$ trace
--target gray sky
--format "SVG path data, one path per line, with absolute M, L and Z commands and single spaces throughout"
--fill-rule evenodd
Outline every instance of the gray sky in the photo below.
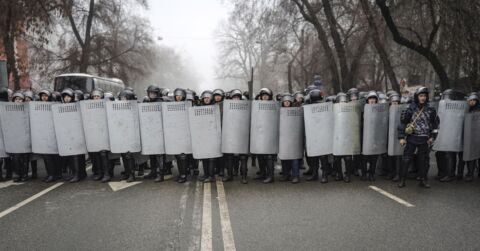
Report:
M 216 87 L 214 82 L 216 62 L 216 47 L 214 37 L 214 32 L 222 21 L 227 20 L 228 10 L 227 5 L 222 0 L 177 0 L 173 1 L 165 0 L 151 0 L 149 3 L 149 9 L 147 15 L 154 29 L 154 38 L 161 37 L 164 39 L 156 42 L 172 47 L 191 63 L 195 71 L 199 77 L 198 89 L 212 89 Z

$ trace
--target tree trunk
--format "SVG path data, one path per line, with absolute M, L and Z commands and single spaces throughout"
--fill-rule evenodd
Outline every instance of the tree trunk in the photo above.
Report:
M 13 19 L 12 14 L 13 16 L 11 4 L 10 2 L 7 14 L 7 21 L 5 25 L 7 31 L 3 35 L 3 41 L 5 49 L 5 53 L 7 58 L 7 81 L 10 82 L 10 76 L 12 76 L 14 85 L 13 88 L 15 90 L 20 90 L 20 79 L 16 65 L 15 44 L 15 33 L 16 25 Z
M 82 54 L 79 69 L 80 73 L 87 73 L 88 68 L 89 64 L 90 51 L 91 37 L 91 30 L 93 21 L 94 13 L 94 8 L 95 2 L 94 0 L 90 0 L 88 17 L 87 18 L 85 35 L 84 42 L 82 48 Z

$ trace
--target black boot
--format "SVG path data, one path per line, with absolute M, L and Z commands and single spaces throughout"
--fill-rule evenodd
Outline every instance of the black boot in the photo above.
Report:
M 402 164 L 400 168 L 399 175 L 400 181 L 398 185 L 399 188 L 402 188 L 406 186 L 406 180 L 408 173 L 408 169 L 410 165 L 411 160 L 412 159 L 408 157 L 404 157 L 402 160 Z
M 210 159 L 206 162 L 208 162 L 208 169 L 207 171 L 208 175 L 205 181 L 203 182 L 206 183 L 215 182 L 215 166 L 218 162 L 217 163 L 216 159 Z
M 157 160 L 155 155 L 151 155 L 150 158 L 150 162 L 151 170 L 148 174 L 143 177 L 145 179 L 155 179 L 157 176 L 157 171 L 159 164 Z
M 80 161 L 78 158 L 78 156 L 72 156 L 70 165 L 71 169 L 71 170 L 73 177 L 69 182 L 71 183 L 75 183 L 80 181 L 80 176 L 79 172 L 80 166 Z
M 328 177 L 327 172 L 326 170 L 322 170 L 322 173 L 320 182 L 323 183 L 328 183 Z
M 185 183 L 187 180 L 187 156 L 183 154 L 178 156 L 177 157 L 177 162 L 179 173 L 179 177 L 177 178 L 177 182 L 180 183 Z
M 291 164 L 289 163 L 285 165 L 282 162 L 282 176 L 280 180 L 282 182 L 289 181 L 290 179 L 291 166 L 290 166 Z
M 240 164 L 241 182 L 242 184 L 246 184 L 248 183 L 247 178 L 247 171 L 248 173 L 247 164 L 247 156 L 241 155 L 240 158 Z
M 318 170 L 319 172 L 319 167 L 318 165 L 314 165 L 310 167 L 310 170 L 312 170 L 312 175 L 305 180 L 309 181 L 315 181 L 319 179 L 319 175 Z
M 111 163 L 108 157 L 108 153 L 106 152 L 102 152 L 100 156 L 100 164 L 103 174 L 103 176 L 101 182 L 104 183 L 111 181 L 113 174 L 114 164 Z
M 226 163 L 227 175 L 223 177 L 222 181 L 225 182 L 233 181 L 233 173 L 234 157 L 233 155 L 229 155 L 224 157 Z
M 161 155 L 157 155 L 156 157 L 158 164 L 158 171 L 157 176 L 154 181 L 157 182 L 163 182 L 164 180 L 165 169 L 164 162 L 163 158 L 165 158 Z
M 264 184 L 271 183 L 275 182 L 274 181 L 274 165 L 273 160 L 270 155 L 269 157 L 268 155 L 266 162 L 267 166 L 266 167 L 267 178 L 264 180 L 263 181 Z
M 129 174 L 128 178 L 126 182 L 129 183 L 135 181 L 135 160 L 133 156 L 132 156 L 127 160 L 128 164 L 128 170 L 124 170 Z
M 426 188 L 430 188 L 430 186 L 423 177 L 422 179 L 421 177 L 419 184 L 420 187 Z
M 474 167 L 475 161 L 470 161 L 466 163 L 467 167 L 467 173 L 465 177 L 465 182 L 469 182 L 473 181 L 474 171 Z

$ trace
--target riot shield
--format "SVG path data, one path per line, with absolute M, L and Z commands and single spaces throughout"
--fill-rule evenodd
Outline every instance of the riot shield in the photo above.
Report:
M 250 122 L 250 117 L 251 105 L 250 101 L 246 100 L 225 100 L 223 103 L 223 112 L 222 135 L 222 153 L 249 154 L 249 144 Z
M 4 141 L 3 135 L 1 127 L 1 121 L 0 123 L 0 158 L 4 158 L 8 157 L 8 154 L 6 152 Z
M 29 122 L 28 104 L 24 103 L 17 103 L 1 102 L 0 109 L 1 107 L 0 116 L 1 122 L 5 149 L 7 153 L 31 153 L 31 148 L 30 121 Z
M 137 101 L 133 100 L 128 101 L 116 101 L 106 102 L 106 108 L 109 136 L 110 148 L 112 153 L 124 153 L 131 152 L 133 153 L 141 151 L 140 132 L 138 113 Z
M 86 145 L 80 109 L 78 103 L 71 103 L 67 104 L 52 104 L 52 108 L 54 125 L 58 148 L 60 156 L 67 156 L 85 154 L 87 153 Z
M 357 155 L 361 153 L 360 130 L 361 105 L 357 103 L 338 103 L 334 105 L 334 117 L 335 121 L 334 124 L 333 155 L 339 156 L 348 155 Z
M 398 127 L 400 124 L 400 119 L 402 112 L 406 110 L 408 107 L 408 105 L 391 105 L 389 109 L 389 120 L 388 143 L 388 155 L 391 156 L 399 156 L 403 155 L 403 152 L 404 148 L 400 145 L 398 137 Z
M 221 147 L 221 126 L 220 109 L 218 105 L 211 105 L 205 106 L 192 107 L 188 109 L 193 157 L 197 159 L 217 158 L 222 156 Z
M 182 154 L 191 154 L 192 152 L 191 139 L 188 118 L 188 108 L 191 107 L 191 102 L 187 101 L 183 102 L 168 102 L 162 103 L 162 107 L 163 125 L 165 145 L 166 154 L 175 155 Z
M 279 103 L 275 101 L 264 101 L 254 100 L 252 104 L 250 136 L 250 151 L 254 154 L 278 154 L 279 132 Z
M 302 107 L 286 107 L 280 108 L 279 129 L 279 148 L 278 159 L 284 160 L 303 159 L 304 151 L 304 126 L 303 111 Z
M 29 102 L 29 111 L 31 132 L 32 152 L 40 154 L 58 154 L 58 148 L 56 140 L 53 118 L 51 107 L 53 103 L 51 102 Z
M 158 102 L 153 103 L 143 103 L 138 105 L 139 111 L 140 128 L 142 151 L 142 155 L 148 155 L 165 154 L 164 135 L 163 129 L 162 112 L 162 104 Z
M 87 148 L 89 152 L 96 152 L 104 150 L 110 151 L 109 136 L 107 118 L 106 108 L 106 104 L 104 100 L 86 100 L 80 102 L 80 105 L 82 117 L 85 136 Z
M 332 154 L 333 150 L 333 140 L 334 122 L 333 103 L 329 102 L 327 103 L 322 103 L 307 105 L 303 106 L 305 127 L 306 148 L 307 154 L 310 157 L 321 156 L 325 155 Z
M 387 152 L 388 136 L 389 107 L 387 103 L 383 103 L 381 104 L 366 104 L 364 107 L 363 142 L 362 147 L 362 155 L 377 155 L 382 154 Z
M 472 113 L 467 113 L 465 116 L 464 131 L 463 140 L 464 138 L 463 147 L 463 161 L 470 161 L 480 159 L 480 112 L 474 112 Z
M 465 101 L 461 101 L 441 100 L 439 103 L 439 114 L 440 122 L 438 135 L 435 141 L 433 146 L 433 150 L 437 151 L 456 152 L 461 152 L 463 147 L 463 135 L 464 121 L 465 113 L 467 108 L 467 104 Z

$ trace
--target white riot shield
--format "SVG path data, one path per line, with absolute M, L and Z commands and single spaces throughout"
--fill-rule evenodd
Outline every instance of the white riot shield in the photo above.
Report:
M 96 152 L 105 150 L 109 152 L 110 148 L 109 135 L 106 108 L 106 101 L 102 100 L 86 100 L 80 102 L 80 105 L 82 117 L 87 149 L 90 152 Z
M 138 112 L 137 101 L 133 100 L 128 101 L 116 101 L 106 102 L 107 120 L 108 124 L 110 148 L 112 153 L 124 153 L 131 152 L 133 153 L 141 151 L 140 132 L 138 116 Z
M 463 136 L 464 120 L 465 114 L 467 107 L 467 103 L 464 101 L 451 101 L 441 100 L 439 103 L 439 116 L 440 122 L 438 135 L 435 141 L 433 146 L 433 150 L 437 151 L 456 152 L 461 152 L 463 147 Z
M 3 134 L 1 128 L 1 121 L 0 123 L 0 158 L 4 158 L 8 157 L 8 155 L 6 151 L 4 141 Z
M 163 129 L 162 112 L 162 104 L 159 102 L 155 102 L 153 103 L 146 103 L 138 104 L 139 113 L 140 129 L 141 138 L 142 154 L 145 155 L 150 155 L 165 154 L 164 135 Z
M 86 154 L 87 152 L 86 144 L 84 134 L 83 126 L 79 104 L 77 103 L 70 103 L 66 104 L 52 104 L 52 109 L 55 132 L 60 157 L 61 156 L 66 156 Z
M 166 102 L 162 103 L 162 107 L 163 125 L 165 145 L 166 154 L 174 155 L 185 154 L 192 154 L 192 149 L 190 132 L 188 118 L 188 108 L 190 108 L 192 104 L 188 101 L 183 102 Z
M 221 147 L 221 122 L 220 109 L 218 105 L 210 105 L 208 106 L 204 106 L 192 107 L 188 109 L 193 157 L 196 159 L 200 159 L 217 158 L 222 156 Z
M 329 102 L 325 103 L 312 104 L 303 106 L 305 127 L 306 143 L 306 150 L 309 157 L 321 156 L 325 155 L 332 154 L 333 150 L 333 140 L 334 122 L 333 103 Z
M 256 100 L 252 102 L 251 122 L 250 141 L 250 151 L 254 154 L 278 154 L 279 132 L 279 103 L 275 101 L 262 101 Z
M 350 155 L 357 155 L 361 153 L 360 130 L 361 105 L 354 103 L 338 103 L 334 105 L 334 119 L 335 119 L 333 132 L 334 136 L 333 143 L 333 155 L 339 156 Z
M 279 146 L 278 159 L 284 160 L 303 159 L 304 151 L 304 126 L 303 111 L 302 107 L 286 107 L 280 108 L 279 129 Z
M 30 126 L 31 130 L 32 152 L 40 154 L 58 154 L 58 149 L 55 132 L 51 107 L 53 103 L 51 102 L 35 102 L 31 101 L 33 102 L 29 102 L 29 106 Z
M 222 153 L 245 154 L 249 154 L 249 145 L 250 123 L 251 102 L 247 100 L 225 100 L 223 103 L 223 112 L 222 135 Z
M 398 127 L 400 124 L 400 119 L 402 112 L 408 108 L 408 105 L 391 105 L 389 109 L 389 119 L 388 142 L 388 155 L 391 156 L 399 156 L 403 155 L 403 152 L 404 148 L 400 145 L 398 137 Z
M 364 107 L 363 141 L 362 148 L 362 155 L 377 155 L 382 154 L 387 152 L 388 136 L 389 107 L 387 103 L 383 103 L 381 104 L 366 104 Z
M 28 104 L 25 103 L 1 102 L 0 116 L 3 135 L 6 153 L 31 153 L 31 148 L 30 121 L 29 122 Z
M 463 161 L 470 161 L 480 159 L 480 112 L 474 112 L 472 113 L 467 113 L 465 116 L 464 131 L 463 140 L 464 138 L 463 153 Z

